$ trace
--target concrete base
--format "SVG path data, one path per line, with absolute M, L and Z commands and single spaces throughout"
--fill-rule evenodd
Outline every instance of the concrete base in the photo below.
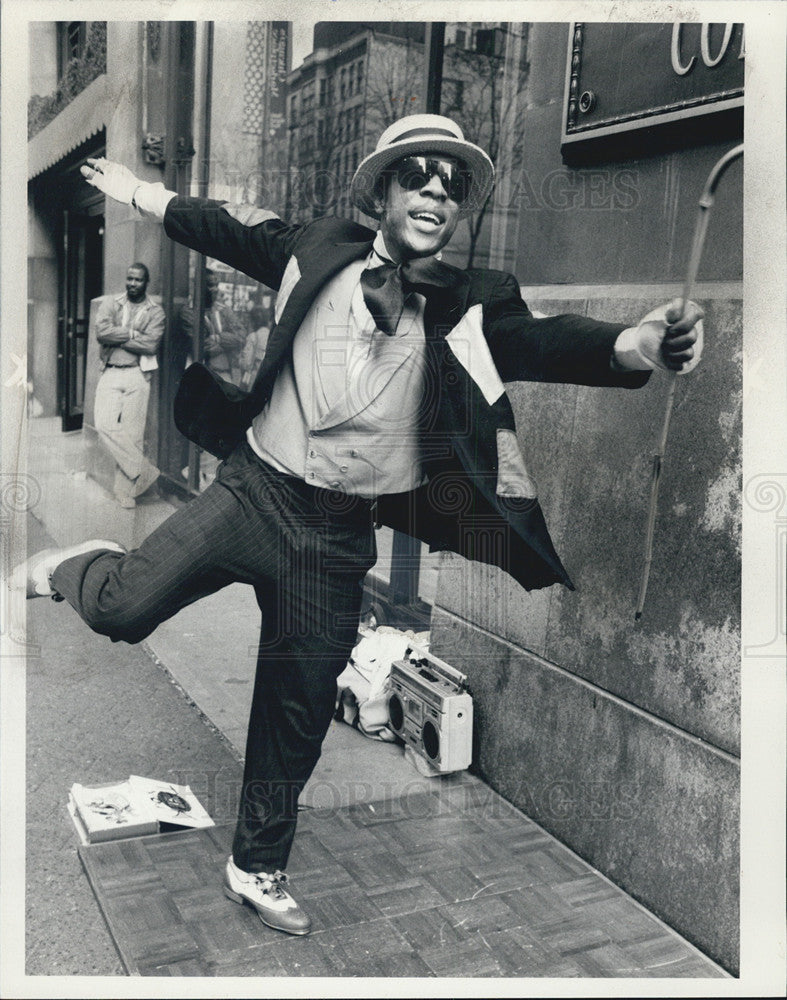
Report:
M 739 761 L 729 755 L 523 649 L 436 607 L 432 617 L 431 649 L 468 675 L 474 700 L 475 728 L 481 735 L 474 753 L 474 770 L 496 790 L 733 973 L 738 967 L 738 841 Z

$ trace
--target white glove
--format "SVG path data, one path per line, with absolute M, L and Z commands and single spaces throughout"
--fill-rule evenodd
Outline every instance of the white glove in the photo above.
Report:
M 81 173 L 87 182 L 118 202 L 135 206 L 142 216 L 163 219 L 167 204 L 176 194 L 165 189 L 162 183 L 150 183 L 142 181 L 128 168 L 121 164 L 101 158 L 87 160 L 87 165 L 80 168 Z
M 689 301 L 681 318 L 679 299 L 650 311 L 636 327 L 627 328 L 617 338 L 614 349 L 615 360 L 620 367 L 631 370 L 659 369 L 684 374 L 693 370 L 701 360 L 704 338 L 702 317 L 704 313 L 696 303 Z
M 80 172 L 87 182 L 118 202 L 130 205 L 136 189 L 143 183 L 128 168 L 121 164 L 109 161 L 104 158 L 87 159 L 87 165 L 80 167 Z

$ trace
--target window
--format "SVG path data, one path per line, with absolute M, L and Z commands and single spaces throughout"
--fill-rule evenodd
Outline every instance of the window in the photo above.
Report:
M 73 59 L 78 59 L 83 55 L 86 43 L 87 29 L 87 21 L 70 21 L 68 22 L 57 22 L 58 52 L 58 77 L 62 77 L 69 62 Z
M 504 33 L 502 29 L 494 28 L 488 29 L 478 29 L 476 33 L 476 50 L 480 55 L 484 55 L 490 57 L 497 57 L 502 56 L 504 44 Z

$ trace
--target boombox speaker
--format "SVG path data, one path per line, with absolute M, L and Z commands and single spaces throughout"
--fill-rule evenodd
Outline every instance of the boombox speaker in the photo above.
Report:
M 465 689 L 467 677 L 434 655 L 412 648 L 407 651 L 404 659 L 393 662 L 390 675 L 391 691 L 389 702 L 389 726 L 412 749 L 427 760 L 436 771 L 445 773 L 466 769 L 471 762 L 472 750 L 473 705 L 471 696 Z

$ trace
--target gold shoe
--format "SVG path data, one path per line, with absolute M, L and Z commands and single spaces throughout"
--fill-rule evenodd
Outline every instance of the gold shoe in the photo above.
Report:
M 311 920 L 284 887 L 287 882 L 287 875 L 279 871 L 269 874 L 264 872 L 254 873 L 247 873 L 238 868 L 230 856 L 225 869 L 224 891 L 227 897 L 238 903 L 247 902 L 256 909 L 261 920 L 268 926 L 295 935 L 307 935 L 311 928 Z

